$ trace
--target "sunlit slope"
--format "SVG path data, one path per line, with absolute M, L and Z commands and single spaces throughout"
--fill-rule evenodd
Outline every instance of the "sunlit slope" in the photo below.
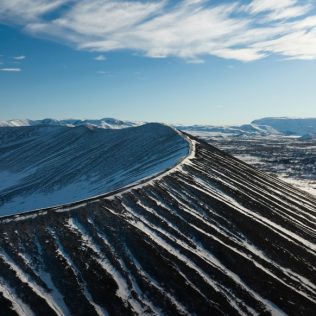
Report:
M 154 174 L 172 166 L 188 154 L 189 148 L 188 143 L 172 128 L 158 124 L 148 124 L 142 126 L 118 130 L 107 130 L 83 126 L 75 127 L 42 126 L 10 128 L 0 128 L 0 215 L 5 215 L 40 208 L 72 202 L 108 192 Z

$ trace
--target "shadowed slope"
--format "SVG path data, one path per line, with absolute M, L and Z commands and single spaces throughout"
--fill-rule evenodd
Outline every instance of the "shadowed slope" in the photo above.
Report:
M 174 165 L 188 153 L 188 143 L 174 130 L 169 127 L 158 124 L 148 124 L 139 127 L 116 130 L 109 130 L 87 127 L 56 127 L 43 126 L 11 128 L 0 128 L 0 137 L 1 141 L 0 150 L 0 216 L 40 208 L 63 204 L 84 199 L 111 191 L 162 171 Z
M 0 242 L 0 300 L 1 308 L 15 315 L 28 308 L 37 315 L 191 315 L 285 315 L 313 315 L 316 307 L 315 240 L 316 199 L 272 177 L 268 176 L 229 156 L 211 146 L 191 138 L 193 149 L 191 156 L 176 167 L 163 175 L 144 184 L 111 196 L 72 206 L 4 219 L 0 222 L 0 232 L 3 237 Z

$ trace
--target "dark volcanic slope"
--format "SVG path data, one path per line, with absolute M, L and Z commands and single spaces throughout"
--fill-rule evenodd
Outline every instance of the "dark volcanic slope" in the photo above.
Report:
M 0 315 L 28 314 L 43 315 L 153 315 L 251 315 L 255 314 L 266 315 L 315 315 L 316 305 L 315 236 L 316 199 L 274 178 L 259 172 L 209 145 L 192 140 L 194 149 L 191 156 L 176 168 L 150 182 L 110 197 L 106 197 L 83 204 L 3 219 L 0 225 L 1 238 L 0 245 Z

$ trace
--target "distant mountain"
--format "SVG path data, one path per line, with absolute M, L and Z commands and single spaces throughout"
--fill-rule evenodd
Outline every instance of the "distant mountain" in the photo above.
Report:
M 272 117 L 253 120 L 250 124 L 221 126 L 211 125 L 172 125 L 177 129 L 197 135 L 201 135 L 205 134 L 218 136 L 219 135 L 241 136 L 254 135 L 262 136 L 283 134 L 284 135 L 294 135 L 308 137 L 314 137 L 316 134 L 316 118 L 277 118 Z M 65 119 L 61 120 L 46 118 L 48 119 L 39 120 L 19 119 L 4 121 L 0 121 L 0 127 L 11 127 L 34 126 L 65 126 L 69 127 L 86 126 L 108 129 L 119 129 L 138 126 L 145 124 L 145 122 L 120 120 L 113 118 L 91 119 L 82 120 L 74 119 Z
M 301 136 L 311 134 L 311 135 L 316 134 L 316 118 L 299 118 L 277 117 L 268 117 L 252 121 L 252 123 L 261 127 L 263 125 L 270 126 L 279 132 L 286 134 L 293 135 L 297 135 Z
M 87 120 L 67 119 L 60 120 L 47 118 L 48 119 L 37 120 L 21 119 L 17 119 L 5 121 L 0 121 L 0 127 L 11 127 L 34 126 L 42 125 L 47 126 L 62 126 L 73 127 L 86 125 L 87 126 L 91 126 L 103 128 L 108 129 L 118 129 L 137 126 L 144 124 L 142 122 L 124 121 L 112 118 L 106 118 L 93 120 L 85 119 Z
M 223 126 L 203 125 L 180 125 L 174 126 L 180 130 L 195 134 L 201 135 L 206 134 L 211 135 L 209 134 L 220 135 L 220 134 L 227 135 L 233 135 L 237 136 L 246 135 L 263 135 L 278 134 L 279 132 L 273 128 L 269 126 L 260 126 L 253 124 L 246 124 L 242 125 Z
M 64 126 L 48 126 L 40 125 L 32 126 L 0 128 L 0 215 L 8 214 L 72 202 L 108 192 L 117 189 L 166 169 L 177 163 L 188 151 L 188 143 L 173 129 L 164 125 L 152 123 L 133 128 L 114 130 L 110 129 L 92 128 L 88 126 L 77 126 L 72 128 Z
M 201 136 L 205 135 L 210 136 L 245 136 L 249 135 L 253 136 L 256 135 L 260 136 L 277 135 L 291 135 L 309 137 L 313 138 L 316 134 L 316 118 L 299 119 L 291 118 L 262 118 L 264 119 L 253 120 L 250 124 L 238 125 L 217 126 L 211 125 L 176 125 L 176 128 L 188 132 L 192 134 Z

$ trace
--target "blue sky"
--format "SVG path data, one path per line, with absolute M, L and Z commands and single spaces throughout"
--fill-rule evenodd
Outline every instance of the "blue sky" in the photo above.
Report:
M 201 0 L 169 1 L 57 0 L 2 0 L 0 6 L 0 120 L 15 118 L 90 118 L 113 117 L 132 120 L 161 121 L 172 123 L 235 124 L 247 122 L 265 116 L 285 116 L 316 117 L 316 14 L 314 1 L 294 0 L 213 1 Z

